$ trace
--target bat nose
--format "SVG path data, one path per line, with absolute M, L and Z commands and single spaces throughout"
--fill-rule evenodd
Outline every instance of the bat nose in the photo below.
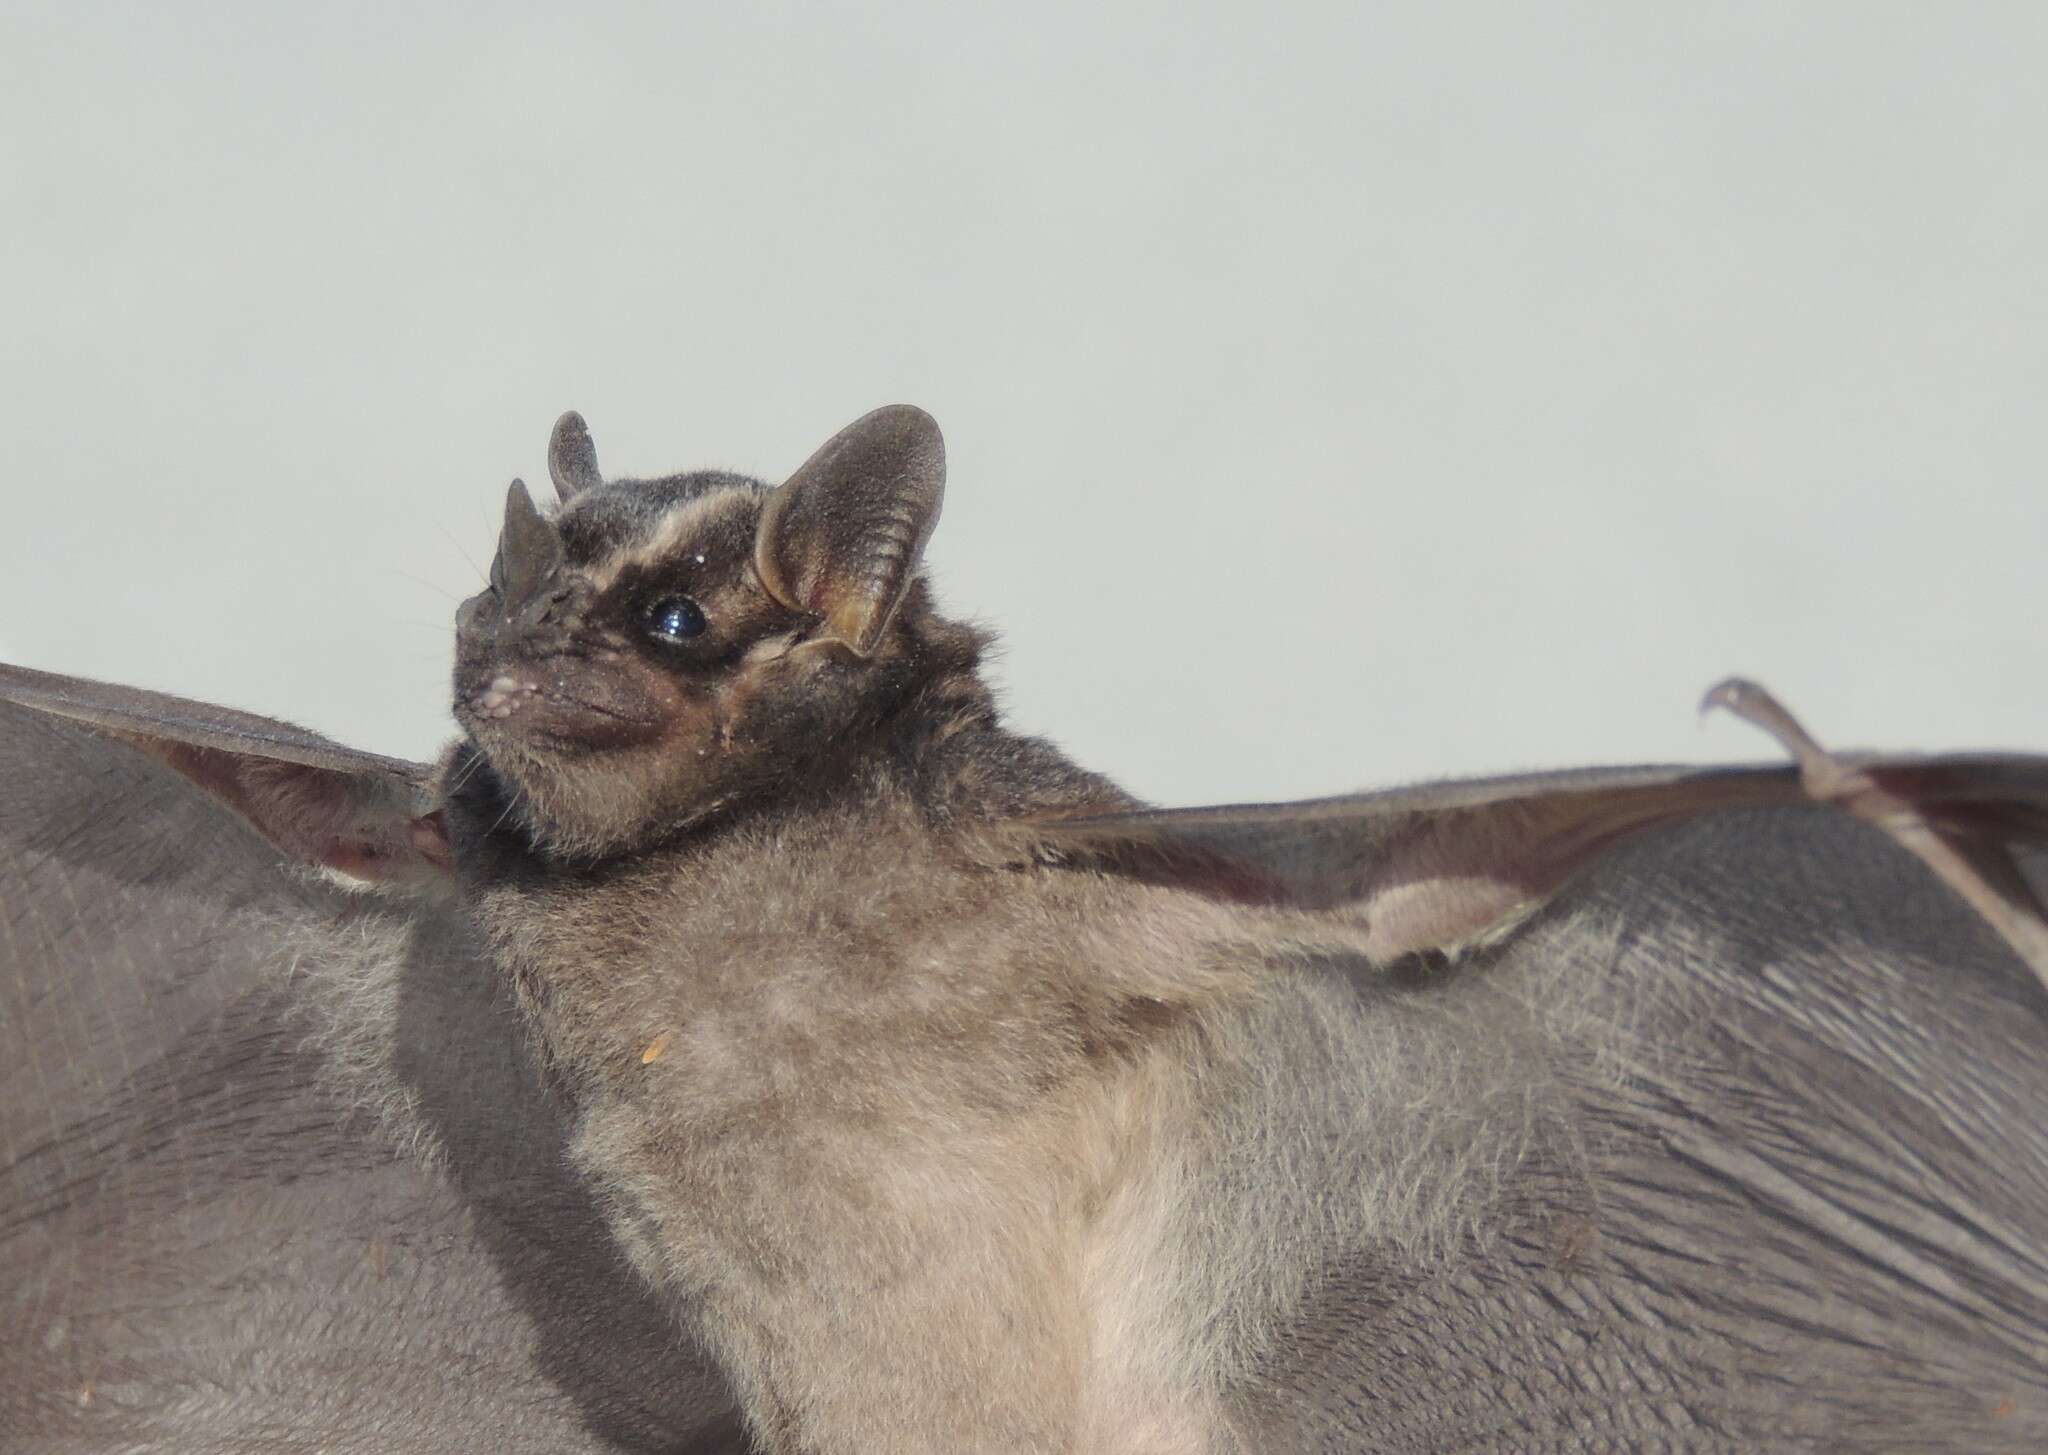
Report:
M 568 585 L 558 583 L 552 577 L 543 579 L 543 589 L 531 592 L 515 611 L 508 612 L 508 618 L 520 628 L 528 631 L 562 625 L 568 615 L 567 609 L 574 593 Z

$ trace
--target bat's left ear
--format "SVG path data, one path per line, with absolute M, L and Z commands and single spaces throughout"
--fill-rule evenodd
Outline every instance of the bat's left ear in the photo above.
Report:
M 426 765 L 351 749 L 293 725 L 189 699 L 0 664 L 0 698 L 104 731 L 164 763 L 235 812 L 289 858 L 372 884 L 428 884 L 447 878 L 452 862 L 434 787 L 434 770 Z
M 552 429 L 547 456 L 550 476 L 561 501 L 566 503 L 581 493 L 599 487 L 604 483 L 593 442 L 583 416 L 572 410 L 561 415 Z
M 840 431 L 770 495 L 762 513 L 756 541 L 756 568 L 766 590 L 784 606 L 823 617 L 825 634 L 862 656 L 871 655 L 909 586 L 940 511 L 945 477 L 944 445 L 937 423 L 921 409 L 901 404 L 876 410 Z

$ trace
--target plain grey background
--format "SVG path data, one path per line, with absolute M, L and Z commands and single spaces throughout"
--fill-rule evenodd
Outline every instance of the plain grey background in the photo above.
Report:
M 448 617 L 489 559 L 508 477 L 544 484 L 543 439 L 560 409 L 583 409 L 614 474 L 717 464 L 779 477 L 847 419 L 894 399 L 924 404 L 948 430 L 952 484 L 930 560 L 945 601 L 1001 628 L 1013 717 L 1163 801 L 1292 796 L 1453 773 L 1608 760 L 1770 756 L 1760 736 L 1692 716 L 1699 691 L 1731 669 L 1762 676 L 1834 743 L 2048 748 L 2043 575 L 2048 362 L 2048 9 L 2035 4 L 1200 5 L 544 6 L 417 16 L 406 6 L 8 5 L 0 19 L 0 243 L 9 529 L 0 545 L 0 656 L 37 666 L 147 684 L 293 718 L 365 747 L 426 757 L 447 734 Z

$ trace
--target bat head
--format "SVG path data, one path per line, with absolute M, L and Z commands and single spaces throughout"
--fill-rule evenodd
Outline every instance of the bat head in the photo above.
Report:
M 918 677 L 931 612 L 917 570 L 939 513 L 944 481 L 944 444 L 935 422 L 919 409 L 892 405 L 842 429 L 779 487 L 720 471 L 605 482 L 583 421 L 572 412 L 557 423 L 548 458 L 560 505 L 545 516 L 515 480 L 488 587 L 459 608 L 453 710 L 467 737 L 450 769 L 451 807 L 471 806 L 519 825 L 539 848 L 569 857 L 605 854 L 655 840 L 772 793 L 795 791 L 830 770 L 899 705 Z

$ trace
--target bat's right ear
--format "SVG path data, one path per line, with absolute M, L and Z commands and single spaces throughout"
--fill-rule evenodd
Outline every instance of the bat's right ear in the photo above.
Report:
M 368 883 L 427 883 L 445 878 L 451 867 L 447 839 L 435 799 L 430 766 L 352 750 L 289 724 L 175 697 L 0 664 L 0 699 L 83 723 L 157 758 L 225 804 L 292 859 Z
M 940 511 L 945 477 L 944 443 L 936 422 L 920 408 L 900 404 L 875 410 L 841 430 L 768 497 L 757 532 L 756 569 L 769 594 L 787 607 L 823 618 L 823 633 L 863 657 L 871 655 L 912 580 Z

